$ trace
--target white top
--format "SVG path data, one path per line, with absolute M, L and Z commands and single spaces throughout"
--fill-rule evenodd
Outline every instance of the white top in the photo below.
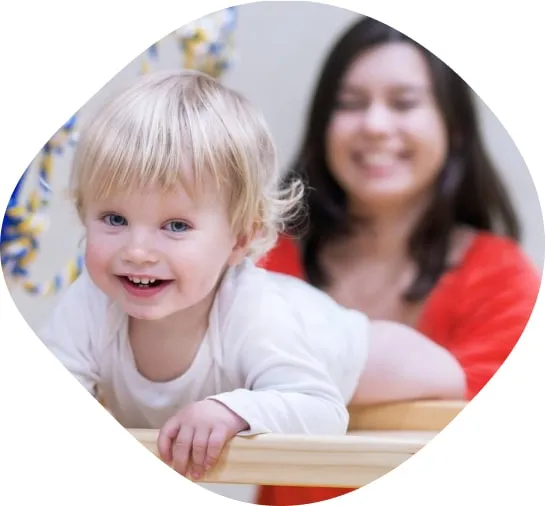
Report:
M 128 317 L 94 285 L 86 271 L 70 286 L 40 336 L 46 345 L 88 391 L 94 394 L 99 389 L 109 410 L 124 427 L 131 428 L 159 428 L 184 405 L 208 398 L 217 399 L 247 421 L 251 429 L 240 434 L 266 433 L 345 434 L 348 422 L 347 406 L 367 358 L 369 320 L 361 313 L 343 308 L 324 293 L 295 278 L 262 270 L 248 260 L 226 273 L 212 306 L 208 330 L 192 364 L 183 375 L 171 381 L 155 383 L 142 376 L 136 368 L 128 338 Z

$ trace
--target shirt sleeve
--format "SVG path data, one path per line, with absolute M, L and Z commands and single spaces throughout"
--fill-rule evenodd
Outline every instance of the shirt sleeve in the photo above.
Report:
M 502 251 L 496 251 L 493 258 L 486 258 L 480 266 L 476 266 L 464 284 L 459 300 L 459 308 L 448 348 L 457 359 L 465 371 L 467 387 L 466 398 L 471 399 L 483 388 L 506 360 L 523 333 L 534 307 L 540 287 L 540 277 L 536 270 L 516 244 L 504 243 Z
M 224 404 L 247 422 L 251 428 L 240 435 L 252 435 L 260 433 L 292 433 L 314 435 L 344 435 L 348 426 L 348 413 L 341 393 L 328 371 L 311 346 L 301 323 L 293 316 L 276 306 L 268 318 L 247 313 L 244 318 L 253 322 L 237 345 L 231 346 L 226 361 L 237 384 L 243 387 L 209 397 Z M 223 335 L 222 339 L 238 340 L 236 335 Z M 231 332 L 238 332 L 236 326 Z
M 90 280 L 84 271 L 77 280 L 70 285 L 56 306 L 51 317 L 37 333 L 40 339 L 49 350 L 72 375 L 93 395 L 97 395 L 96 389 L 99 381 L 99 370 L 95 355 L 96 340 L 94 336 L 100 326 L 100 320 L 94 307 L 97 302 L 93 300 L 93 293 Z

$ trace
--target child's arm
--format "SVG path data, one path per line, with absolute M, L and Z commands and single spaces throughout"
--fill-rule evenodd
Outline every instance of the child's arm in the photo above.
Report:
M 296 322 L 279 319 L 275 322 L 263 321 L 252 327 L 251 332 L 244 339 L 239 336 L 221 336 L 230 341 L 223 359 L 223 364 L 234 384 L 239 385 L 235 390 L 211 396 L 200 402 L 184 407 L 161 428 L 158 440 L 159 455 L 180 473 L 199 477 L 205 469 L 214 465 L 227 442 L 236 435 L 252 435 L 260 433 L 293 433 L 319 435 L 342 435 L 346 433 L 348 422 L 348 414 L 343 397 L 326 370 L 325 364 L 320 362 L 310 348 Z
M 357 390 L 351 404 L 368 404 L 430 398 L 464 399 L 466 387 L 464 371 L 453 355 L 417 331 L 407 326 L 392 322 L 382 321 L 373 321 L 371 327 L 368 359 Z
M 88 277 L 83 273 L 77 280 L 68 287 L 56 306 L 52 315 L 43 328 L 36 332 L 39 338 L 49 350 L 60 362 L 91 394 L 96 395 L 96 386 L 98 382 L 98 368 L 94 358 L 92 336 L 100 322 L 92 307 L 97 303 L 93 301 Z
M 327 370 L 326 364 L 320 361 L 304 336 L 299 334 L 304 331 L 292 322 L 282 320 L 273 324 L 261 325 L 246 339 L 226 357 L 226 362 L 230 361 L 242 387 L 234 390 L 210 397 L 228 407 L 246 421 L 249 427 L 243 435 L 251 435 L 261 433 L 291 433 L 317 435 L 341 435 L 346 433 L 348 422 L 348 414 L 342 394 Z

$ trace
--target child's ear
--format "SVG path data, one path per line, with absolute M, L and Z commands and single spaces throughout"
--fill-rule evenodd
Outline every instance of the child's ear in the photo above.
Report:
M 228 262 L 231 265 L 236 265 L 242 262 L 246 256 L 248 252 L 250 243 L 252 238 L 248 235 L 240 235 L 237 239 L 230 255 Z

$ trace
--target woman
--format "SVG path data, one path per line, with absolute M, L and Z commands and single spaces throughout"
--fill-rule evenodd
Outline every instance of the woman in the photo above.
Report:
M 301 237 L 299 245 L 284 236 L 263 263 L 266 268 L 305 278 L 346 306 L 360 309 L 372 318 L 393 320 L 409 324 L 449 351 L 462 366 L 466 380 L 465 396 L 469 401 L 481 390 L 505 360 L 521 336 L 535 303 L 541 279 L 518 245 L 519 229 L 514 210 L 482 143 L 470 89 L 452 70 L 408 37 L 369 17 L 355 23 L 337 42 L 326 61 L 314 95 L 303 145 L 290 173 L 307 181 L 308 222 L 298 232 Z M 348 489 L 304 488 L 273 486 L 260 489 L 258 504 L 281 506 L 307 504 L 342 495 Z M 397 400 L 414 397 L 417 390 L 399 393 Z

